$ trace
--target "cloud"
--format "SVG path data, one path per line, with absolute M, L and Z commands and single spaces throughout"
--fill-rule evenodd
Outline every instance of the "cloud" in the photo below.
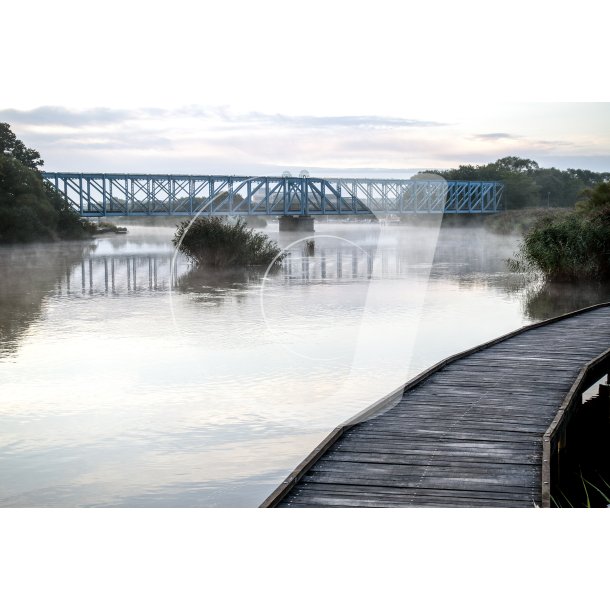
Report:
M 508 133 L 502 132 L 492 132 L 494 133 L 489 133 L 475 134 L 475 138 L 483 140 L 491 141 L 495 141 L 505 139 L 516 139 L 519 137 Z
M 74 130 L 64 131 L 33 131 L 26 134 L 16 131 L 18 137 L 25 141 L 28 146 L 40 151 L 44 159 L 49 159 L 49 152 L 55 152 L 64 153 L 68 151 L 83 151 L 92 150 L 107 151 L 124 150 L 143 151 L 156 149 L 172 153 L 175 141 L 164 132 L 142 130 L 136 127 L 128 126 L 122 126 L 118 129 L 110 129 L 101 126 L 83 131 Z
M 534 140 L 533 143 L 542 146 L 574 146 L 575 144 L 574 142 L 563 140 Z
M 105 108 L 95 108 L 84 110 L 73 110 L 59 106 L 42 106 L 29 110 L 5 109 L 0 110 L 0 117 L 3 121 L 22 126 L 48 126 L 81 127 L 89 125 L 94 125 L 118 123 L 134 118 L 134 111 L 120 110 Z
M 293 116 L 276 114 L 250 113 L 240 117 L 245 123 L 249 122 L 270 125 L 278 125 L 291 127 L 320 129 L 339 128 L 382 128 L 386 129 L 397 128 L 437 127 L 445 125 L 440 122 L 394 117 L 367 115 L 323 116 Z
M 102 125 L 115 125 L 127 122 L 161 119 L 168 120 L 199 119 L 216 120 L 228 128 L 235 126 L 289 127 L 307 129 L 334 129 L 338 128 L 361 129 L 378 129 L 436 127 L 444 124 L 433 121 L 386 116 L 364 115 L 323 116 L 305 115 L 296 116 L 256 112 L 242 113 L 233 113 L 222 107 L 210 108 L 199 106 L 188 106 L 171 110 L 158 108 L 147 108 L 135 110 L 125 109 L 95 108 L 80 110 L 59 106 L 43 106 L 29 110 L 0 109 L 0 118 L 4 121 L 17 124 L 24 127 L 61 126 L 72 128 Z
M 566 146 L 574 146 L 574 142 L 563 140 L 539 139 L 533 139 L 526 137 L 503 132 L 493 132 L 491 133 L 485 133 L 475 134 L 474 138 L 485 141 L 492 142 L 498 142 L 504 140 L 511 140 L 535 148 L 543 147 Z

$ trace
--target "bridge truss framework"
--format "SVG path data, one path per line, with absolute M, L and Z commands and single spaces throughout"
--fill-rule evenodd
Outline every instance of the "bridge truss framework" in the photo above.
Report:
M 44 172 L 43 177 L 54 186 L 80 215 L 84 217 L 162 215 L 250 216 L 261 215 L 285 216 L 351 215 L 358 214 L 426 214 L 437 213 L 460 214 L 483 214 L 494 213 L 501 209 L 503 186 L 501 182 L 473 182 L 411 179 L 407 180 L 377 179 L 290 177 L 246 177 L 232 176 L 117 174 Z

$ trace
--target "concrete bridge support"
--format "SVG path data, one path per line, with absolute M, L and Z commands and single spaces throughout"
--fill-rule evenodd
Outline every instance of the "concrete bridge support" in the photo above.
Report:
M 314 219 L 310 216 L 281 216 L 279 220 L 279 232 L 291 231 L 306 232 L 310 233 L 314 232 Z

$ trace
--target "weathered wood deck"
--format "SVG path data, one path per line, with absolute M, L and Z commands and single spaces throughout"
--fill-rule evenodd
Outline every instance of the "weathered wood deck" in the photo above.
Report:
M 524 328 L 442 361 L 407 384 L 398 403 L 389 409 L 382 404 L 334 430 L 263 503 L 262 507 L 528 507 L 549 505 L 551 470 L 565 442 L 565 431 L 570 414 L 579 407 L 582 390 L 608 372 L 610 357 L 610 304 L 602 304 Z

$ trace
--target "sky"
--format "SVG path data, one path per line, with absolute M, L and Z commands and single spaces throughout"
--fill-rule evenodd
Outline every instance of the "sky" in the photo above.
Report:
M 180 173 L 274 174 L 305 169 L 315 176 L 407 176 L 418 170 L 454 167 L 464 163 L 485 163 L 510 154 L 532 158 L 544 166 L 610 171 L 610 106 L 600 70 L 605 56 L 603 21 L 590 18 L 601 4 L 584 0 L 576 15 L 569 4 L 512 2 L 510 12 L 490 14 L 489 4 L 474 1 L 413 5 L 386 1 L 344 3 L 314 0 L 300 5 L 270 0 L 193 5 L 183 0 L 144 3 L 112 0 L 83 12 L 81 3 L 63 0 L 52 3 L 36 1 L 2 9 L 8 15 L 5 39 L 0 116 L 27 145 L 40 151 L 48 171 Z M 544 27 L 551 9 L 553 27 Z M 576 51 L 585 45 L 587 61 Z

